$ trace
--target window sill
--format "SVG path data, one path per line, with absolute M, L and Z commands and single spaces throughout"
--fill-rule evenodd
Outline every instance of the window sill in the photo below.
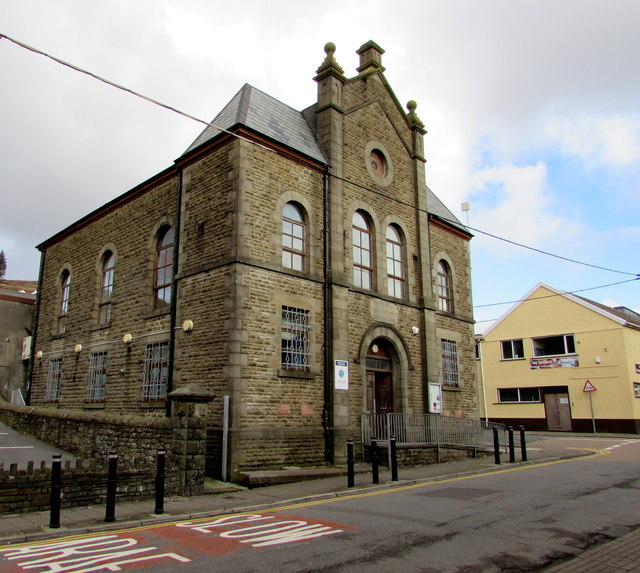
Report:
M 84 405 L 84 409 L 105 409 L 105 403 L 103 402 L 86 402 Z
M 140 407 L 143 409 L 164 409 L 166 406 L 166 400 L 162 399 L 164 400 L 150 401 L 145 401 L 140 403 Z
M 278 376 L 284 378 L 310 379 L 308 380 L 315 379 L 315 375 L 309 371 L 300 370 L 278 369 Z
M 170 311 L 170 307 L 165 308 L 151 310 L 145 317 L 147 319 L 151 319 L 166 315 L 169 315 Z
M 459 392 L 463 391 L 464 387 L 462 386 L 455 386 L 442 383 L 442 390 L 445 391 Z

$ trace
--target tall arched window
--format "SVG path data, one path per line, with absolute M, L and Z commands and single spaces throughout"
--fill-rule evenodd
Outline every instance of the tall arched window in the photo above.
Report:
M 58 326 L 57 330 L 60 335 L 66 332 L 71 281 L 71 274 L 69 270 L 65 269 L 62 273 L 60 279 L 59 303 L 58 308 Z
M 400 298 L 404 298 L 404 267 L 403 248 L 402 238 L 398 229 L 395 226 L 391 225 L 387 227 L 386 236 L 387 278 L 387 286 L 388 294 L 393 297 Z
M 112 293 L 114 284 L 115 272 L 115 256 L 110 250 L 104 253 L 102 260 L 99 312 L 99 324 L 102 326 L 107 325 L 111 322 L 112 299 Z
M 282 230 L 282 263 L 283 267 L 299 271 L 304 271 L 305 243 L 305 237 L 306 231 L 303 214 L 300 208 L 295 203 L 287 203 L 283 209 Z
M 154 308 L 163 308 L 169 305 L 171 298 L 171 287 L 173 275 L 173 261 L 174 239 L 174 233 L 172 227 L 165 227 L 160 232 L 156 246 L 156 252 L 154 272 Z
M 443 311 L 448 312 L 453 312 L 453 303 L 451 287 L 451 273 L 450 268 L 447 262 L 443 260 L 439 260 L 437 268 L 437 279 L 438 301 L 438 308 Z
M 369 223 L 362 212 L 358 211 L 354 213 L 352 220 L 353 244 L 353 274 L 354 286 L 368 290 L 372 290 L 373 265 L 372 267 L 373 256 L 372 249 L 373 241 L 372 234 Z

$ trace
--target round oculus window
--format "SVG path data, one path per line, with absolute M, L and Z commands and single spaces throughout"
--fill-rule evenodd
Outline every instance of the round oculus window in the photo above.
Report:
M 393 178 L 393 166 L 391 158 L 388 152 L 380 142 L 376 141 L 370 141 L 365 147 L 364 159 L 367 171 L 370 176 L 378 185 L 385 186 L 389 185 Z
M 387 172 L 387 164 L 386 159 L 382 152 L 378 149 L 373 149 L 370 153 L 370 163 L 371 169 L 374 175 L 379 178 L 384 178 Z

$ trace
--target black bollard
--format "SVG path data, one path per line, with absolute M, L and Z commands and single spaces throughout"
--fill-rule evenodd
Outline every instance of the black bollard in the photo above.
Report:
M 499 441 L 498 428 L 494 427 L 493 430 L 494 453 L 495 464 L 500 464 L 500 446 Z
M 108 473 L 107 482 L 107 489 L 105 522 L 111 522 L 115 521 L 115 510 L 117 481 L 117 462 L 118 454 L 112 451 L 109 455 Z
M 508 429 L 509 451 L 509 459 L 510 463 L 514 463 L 515 461 L 515 453 L 514 436 L 513 427 L 509 426 Z
M 355 483 L 354 476 L 354 447 L 353 440 L 349 439 L 347 442 L 347 467 L 348 487 L 354 487 Z
M 163 447 L 157 450 L 157 467 L 155 483 L 155 506 L 154 513 L 159 515 L 164 513 L 164 497 L 165 475 L 165 467 L 166 451 Z
M 396 444 L 396 440 L 395 436 L 391 436 L 389 443 L 390 453 L 391 477 L 391 481 L 398 481 L 397 455 Z
M 355 459 L 353 451 L 353 440 L 347 440 L 347 487 L 353 487 L 355 484 Z
M 54 454 L 53 456 L 51 484 L 50 505 L 50 519 L 49 528 L 60 528 L 60 523 L 61 490 L 62 489 L 61 468 L 61 454 Z
M 378 446 L 376 438 L 372 438 L 371 443 L 371 453 L 372 475 L 372 484 L 380 484 L 379 477 L 378 454 Z
M 520 426 L 519 431 L 520 429 L 520 438 L 521 456 L 521 460 L 523 461 L 527 461 L 526 441 L 525 436 L 525 430 L 524 426 Z

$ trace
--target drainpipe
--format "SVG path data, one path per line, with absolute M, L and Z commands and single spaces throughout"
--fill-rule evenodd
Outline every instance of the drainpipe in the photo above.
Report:
M 333 372 L 332 368 L 333 344 L 333 322 L 331 292 L 331 263 L 330 248 L 331 244 L 330 235 L 331 225 L 329 191 L 330 166 L 327 164 L 323 177 L 324 238 L 324 253 L 323 259 L 324 269 L 323 285 L 324 291 L 324 394 L 323 417 L 322 421 L 324 432 L 325 454 L 325 462 L 332 464 L 334 460 L 333 437 Z
M 46 253 L 44 249 L 41 253 L 35 306 L 32 327 L 32 338 L 31 353 L 29 363 L 27 378 L 27 383 L 26 404 L 29 405 L 31 393 L 33 372 L 35 360 L 35 352 L 37 340 L 37 330 L 41 304 L 41 298 L 44 264 Z
M 174 357 L 177 314 L 177 279 L 179 260 L 181 217 L 181 211 L 183 187 L 183 169 L 181 166 L 178 171 L 177 197 L 174 234 L 173 267 L 171 289 L 170 314 L 169 351 L 169 364 L 167 380 L 167 395 L 173 390 Z M 171 401 L 167 399 L 165 404 L 166 416 L 170 418 L 171 412 Z

